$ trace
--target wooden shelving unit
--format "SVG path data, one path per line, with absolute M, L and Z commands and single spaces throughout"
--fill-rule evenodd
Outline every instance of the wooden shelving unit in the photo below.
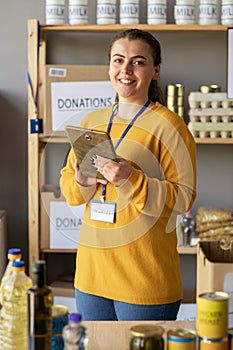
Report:
M 30 76 L 31 84 L 31 88 L 28 88 L 28 218 L 29 240 L 29 270 L 31 275 L 32 269 L 32 262 L 43 257 L 45 254 L 56 253 L 75 253 L 75 250 L 59 249 L 41 249 L 40 244 L 40 198 L 39 175 L 39 169 L 41 150 L 48 144 L 53 144 L 69 143 L 64 134 L 54 135 L 50 137 L 45 137 L 35 133 L 30 133 L 30 121 L 39 118 L 43 118 L 43 106 L 45 102 L 44 86 L 45 78 L 46 52 L 47 38 L 47 34 L 52 33 L 77 33 L 77 35 L 82 35 L 82 33 L 92 33 L 98 35 L 120 31 L 132 27 L 118 24 L 114 25 L 52 25 L 39 25 L 37 20 L 33 19 L 28 21 L 28 72 Z M 163 33 L 172 33 L 176 34 L 183 33 L 208 33 L 227 32 L 228 27 L 222 25 L 212 26 L 190 25 L 178 26 L 173 24 L 159 25 L 154 25 L 140 24 L 135 27 L 152 32 Z M 196 138 L 196 144 L 233 144 L 233 139 L 206 139 Z M 179 254 L 196 254 L 196 247 L 187 248 L 185 247 L 178 247 Z M 38 114 L 35 114 L 35 105 L 33 97 L 36 93 L 38 87 Z M 40 60 L 38 56 L 38 47 L 40 47 Z
M 135 24 L 134 27 L 139 29 L 148 31 L 153 32 L 168 32 L 172 33 L 183 32 L 226 32 L 229 27 L 224 25 L 200 25 L 196 24 L 190 25 L 160 24 L 156 25 L 142 24 Z M 108 32 L 108 33 L 120 31 L 125 29 L 132 28 L 132 25 L 112 24 L 114 25 L 41 25 L 41 33 L 52 32 L 77 32 L 104 33 Z

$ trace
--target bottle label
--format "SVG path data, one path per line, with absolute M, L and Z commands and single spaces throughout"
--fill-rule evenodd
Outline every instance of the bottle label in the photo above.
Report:
M 129 4 L 121 4 L 120 7 L 120 18 L 123 19 L 128 19 L 126 18 L 134 19 L 138 19 L 139 17 L 139 5 L 137 4 L 131 3 L 127 3 Z
M 213 4 L 199 4 L 199 18 L 204 19 L 202 18 L 209 19 L 218 19 L 218 9 L 217 5 Z
M 222 5 L 221 12 L 221 18 L 224 19 L 222 20 L 233 19 L 233 4 L 230 4 L 226 5 Z
M 69 19 L 73 20 L 76 19 L 84 20 L 88 20 L 88 5 L 69 5 Z
M 107 4 L 98 4 L 97 7 L 97 18 L 100 19 L 106 19 L 111 20 L 109 19 L 115 20 L 116 18 L 116 5 L 112 4 L 105 3 Z
M 46 8 L 46 19 L 49 20 L 65 20 L 65 6 L 63 5 L 48 5 L 47 3 Z
M 148 5 L 148 19 L 166 19 L 167 17 L 167 6 L 164 4 L 155 4 L 153 5 Z
M 175 5 L 174 10 L 174 14 L 175 20 L 187 20 L 194 21 L 195 19 L 195 6 L 193 5 Z

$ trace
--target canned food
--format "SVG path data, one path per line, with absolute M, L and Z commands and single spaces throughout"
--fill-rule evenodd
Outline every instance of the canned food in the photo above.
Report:
M 169 106 L 183 106 L 183 96 L 171 95 L 167 95 L 166 98 L 166 105 Z
M 54 334 L 52 337 L 52 350 L 64 350 L 64 342 L 62 334 Z
M 215 84 L 209 86 L 210 90 L 209 92 L 212 93 L 221 92 L 221 90 L 220 86 L 219 86 Z
M 174 328 L 176 329 L 172 329 L 167 332 L 167 349 L 170 350 L 195 350 L 196 344 L 196 332 L 192 330 L 181 328 Z
M 198 349 L 201 350 L 228 350 L 228 337 L 226 337 L 219 339 L 210 339 L 206 338 L 198 337 Z
M 209 93 L 210 91 L 210 87 L 206 85 L 203 85 L 199 87 L 199 91 L 203 93 Z
M 213 84 L 211 85 L 203 85 L 199 87 L 199 91 L 203 93 L 210 93 L 221 92 L 221 90 L 220 86 L 216 85 L 217 84 Z
M 62 305 L 58 305 L 54 304 L 52 307 L 52 333 L 55 334 L 61 334 L 64 326 L 68 324 L 68 309 L 66 306 Z
M 176 84 L 170 84 L 166 85 L 166 95 L 169 96 L 183 96 L 184 94 L 184 86 L 182 84 L 178 83 Z
M 159 326 L 142 324 L 143 325 L 140 325 L 134 326 L 130 328 L 131 337 L 130 342 L 130 350 L 145 350 L 149 349 L 152 350 L 163 350 L 164 348 L 164 340 L 163 338 L 164 328 L 163 328 Z
M 218 339 L 223 338 L 227 336 L 228 314 L 228 303 L 229 295 L 224 292 L 212 292 L 208 293 L 205 293 L 198 296 L 197 301 L 197 334 L 201 337 L 205 338 Z

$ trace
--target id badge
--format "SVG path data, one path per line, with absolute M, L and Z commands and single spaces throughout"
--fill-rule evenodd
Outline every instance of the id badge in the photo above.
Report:
M 90 219 L 92 220 L 99 221 L 103 222 L 114 223 L 115 217 L 115 213 L 116 203 L 112 202 L 103 202 L 96 200 L 92 200 L 90 203 Z

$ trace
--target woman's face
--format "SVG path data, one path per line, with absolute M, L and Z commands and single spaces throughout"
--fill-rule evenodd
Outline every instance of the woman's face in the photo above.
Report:
M 141 40 L 130 40 L 123 38 L 118 40 L 113 44 L 110 55 L 110 60 L 109 75 L 112 84 L 119 96 L 119 101 L 132 103 L 143 104 L 148 100 L 148 91 L 151 80 L 157 80 L 159 75 L 160 66 L 155 67 L 154 65 L 150 47 L 147 43 Z

